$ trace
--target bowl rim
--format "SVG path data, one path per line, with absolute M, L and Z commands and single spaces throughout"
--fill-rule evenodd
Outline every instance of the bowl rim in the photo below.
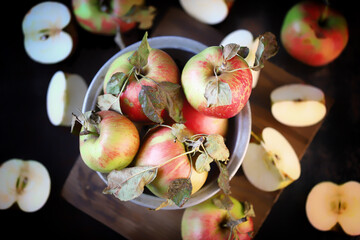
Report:
M 229 173 L 230 180 L 232 179 L 240 167 L 244 158 L 249 143 L 251 132 L 251 116 L 250 101 L 248 101 L 240 113 L 234 117 L 236 125 L 241 134 L 236 134 L 234 149 L 235 151 L 230 155 L 230 159 L 227 166 Z M 102 92 L 103 81 L 107 70 L 114 60 L 121 55 L 127 52 L 136 50 L 142 41 L 138 41 L 121 50 L 111 57 L 98 71 L 92 80 L 85 96 L 82 108 L 82 112 L 89 111 L 95 109 L 97 96 Z M 152 48 L 167 49 L 175 49 L 185 51 L 196 54 L 209 47 L 197 41 L 184 37 L 176 36 L 160 36 L 147 39 L 149 44 Z M 163 207 L 162 210 L 177 210 L 190 207 L 198 204 L 208 199 L 220 191 L 217 181 L 213 181 L 203 186 L 198 192 L 194 193 L 188 201 L 181 207 L 175 205 Z M 153 209 L 157 208 L 157 207 L 166 200 L 158 197 L 144 193 L 138 197 L 129 201 L 141 206 Z M 96 171 L 101 180 L 106 184 L 107 184 L 106 174 Z

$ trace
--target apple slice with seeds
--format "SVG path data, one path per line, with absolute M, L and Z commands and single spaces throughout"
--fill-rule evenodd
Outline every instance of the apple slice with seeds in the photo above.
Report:
M 69 74 L 62 71 L 57 71 L 53 76 L 49 84 L 47 94 L 47 111 L 49 119 L 52 124 L 56 126 L 71 126 L 72 114 L 78 111 L 81 111 L 82 104 L 87 90 L 87 85 L 84 79 L 80 76 L 76 74 Z
M 257 188 L 264 191 L 275 191 L 285 187 L 299 178 L 301 170 L 299 160 L 293 148 L 284 136 L 279 132 L 272 128 L 268 127 L 262 130 L 262 140 L 256 136 L 256 138 L 261 144 L 249 143 L 249 145 L 242 164 L 243 171 L 248 180 Z
M 325 99 L 324 94 L 321 89 L 311 85 L 305 84 L 287 84 L 274 89 L 271 93 L 270 98 L 272 103 L 271 110 L 273 116 L 277 120 L 283 124 L 290 126 L 299 127 L 304 127 L 313 125 L 317 123 L 322 120 L 325 116 L 326 112 Z

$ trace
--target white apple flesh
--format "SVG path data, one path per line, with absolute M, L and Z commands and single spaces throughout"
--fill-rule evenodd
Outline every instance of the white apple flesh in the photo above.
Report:
M 263 141 L 261 144 L 251 143 L 249 145 L 242 164 L 243 171 L 249 182 L 259 189 L 265 191 L 275 191 L 284 188 L 294 181 L 299 178 L 301 170 L 299 160 L 293 148 L 284 136 L 279 132 L 273 128 L 267 127 L 262 132 Z
M 221 22 L 227 17 L 228 13 L 228 8 L 224 0 L 180 0 L 180 3 L 182 7 L 190 16 L 203 23 L 211 25 L 217 24 Z
M 360 235 L 360 182 L 350 181 L 340 185 L 334 183 L 329 181 L 325 181 L 317 184 L 312 188 L 308 195 L 306 202 L 306 214 L 310 223 L 317 229 L 323 231 L 331 230 L 338 222 L 347 235 L 355 236 Z
M 70 34 L 62 30 L 70 23 L 71 18 L 71 14 L 68 8 L 63 4 L 55 2 L 43 2 L 33 7 L 25 16 L 22 23 L 22 28 L 24 35 L 24 46 L 27 53 L 34 61 L 45 64 L 51 64 L 59 62 L 63 60 L 69 56 L 73 48 L 73 40 Z
M 272 103 L 271 110 L 272 114 L 276 120 L 286 125 L 296 127 L 304 127 L 313 125 L 321 121 L 325 117 L 326 111 L 325 100 L 324 93 L 317 87 L 306 84 L 287 84 L 274 89 L 271 93 L 270 98 Z
M 87 85 L 85 81 L 80 75 L 74 74 L 65 73 L 62 71 L 57 71 L 53 76 L 50 81 L 47 92 L 47 111 L 49 119 L 52 124 L 56 126 L 71 126 L 72 114 L 81 111 L 82 104 L 87 91 Z
M 256 38 L 255 41 L 251 32 L 245 29 L 239 29 L 232 32 L 225 36 L 225 38 L 221 41 L 220 45 L 224 46 L 228 44 L 233 43 L 237 44 L 241 46 L 245 46 L 249 48 L 249 52 L 247 57 L 245 59 L 247 62 L 249 66 L 254 66 L 256 57 L 256 53 L 259 43 L 259 38 Z M 255 88 L 257 84 L 260 74 L 260 70 L 256 71 L 252 70 L 251 71 L 253 78 L 252 88 Z
M 12 206 L 16 202 L 21 210 L 27 212 L 34 212 L 43 207 L 47 200 L 50 192 L 50 177 L 48 172 L 44 165 L 37 161 L 32 160 L 24 161 L 20 159 L 10 159 L 2 164 L 0 168 L 0 209 L 6 209 Z

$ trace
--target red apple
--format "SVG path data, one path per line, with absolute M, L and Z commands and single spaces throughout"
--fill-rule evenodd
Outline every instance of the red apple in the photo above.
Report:
M 138 155 L 136 156 L 135 163 L 136 166 L 157 166 L 179 155 L 184 154 L 160 167 L 159 167 L 156 178 L 149 184 L 145 186 L 155 195 L 162 198 L 167 198 L 167 193 L 171 182 L 176 179 L 183 178 L 188 178 L 191 171 L 192 194 L 199 190 L 205 182 L 208 174 L 207 172 L 199 173 L 191 165 L 187 155 L 185 154 L 186 150 L 184 144 L 175 139 L 171 129 L 167 127 L 159 127 L 149 132 L 149 133 L 144 141 L 141 145 Z
M 338 57 L 344 49 L 348 41 L 348 28 L 346 20 L 340 13 L 323 4 L 311 2 L 300 2 L 291 8 L 286 15 L 281 30 L 281 40 L 288 53 L 298 60 L 306 64 L 313 66 L 320 66 L 328 64 Z
M 107 173 L 115 169 L 119 170 L 129 165 L 135 156 L 138 150 L 140 144 L 140 140 L 138 131 L 134 124 L 126 117 L 113 111 L 100 111 L 93 114 L 92 118 L 97 118 L 97 120 L 91 120 L 97 124 L 84 124 L 81 130 L 83 134 L 80 133 L 80 153 L 83 160 L 88 167 L 96 171 Z
M 156 87 L 156 84 L 152 80 L 158 83 L 163 82 L 170 82 L 176 84 L 180 84 L 180 77 L 179 70 L 175 62 L 170 55 L 160 49 L 150 48 L 147 65 L 139 71 L 139 74 L 133 72 L 125 89 L 121 94 L 120 101 L 121 111 L 131 120 L 137 122 L 151 122 L 149 118 L 145 114 L 142 109 L 139 99 L 139 94 L 143 85 Z M 130 63 L 128 59 L 135 51 L 131 51 L 124 54 L 115 59 L 113 63 L 110 66 L 105 76 L 104 83 L 104 92 L 107 93 L 106 87 L 113 74 L 120 72 L 127 74 L 135 67 Z
M 229 220 L 228 211 L 214 204 L 214 200 L 220 196 L 219 194 L 197 205 L 185 209 L 182 219 L 181 226 L 182 240 L 191 240 L 195 239 L 200 240 L 218 240 L 229 239 L 230 229 L 224 226 Z M 242 240 L 251 239 L 250 234 L 253 230 L 253 222 L 251 217 L 247 217 L 247 221 L 239 223 L 236 227 L 237 238 L 233 238 Z M 233 206 L 230 212 L 231 216 L 235 219 L 240 219 L 245 217 L 244 209 L 244 205 L 234 198 L 230 196 Z
M 201 113 L 196 110 L 185 100 L 184 101 L 182 111 L 185 121 L 184 125 L 195 134 L 219 134 L 225 137 L 227 132 L 228 126 L 228 119 L 223 119 L 207 116 Z
M 192 107 L 198 111 L 206 115 L 219 118 L 229 118 L 238 114 L 246 104 L 250 96 L 252 88 L 252 74 L 246 61 L 241 57 L 237 55 L 225 61 L 222 48 L 217 46 L 213 46 L 205 49 L 191 58 L 186 64 L 182 72 L 181 79 L 182 84 L 186 98 Z

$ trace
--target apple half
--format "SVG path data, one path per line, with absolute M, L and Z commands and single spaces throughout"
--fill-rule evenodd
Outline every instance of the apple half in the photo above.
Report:
M 78 111 L 81 111 L 82 104 L 87 91 L 87 85 L 85 81 L 80 75 L 74 74 L 65 73 L 62 71 L 57 71 L 53 76 L 50 81 L 47 92 L 47 113 L 50 121 L 53 125 L 58 126 L 71 126 L 72 114 Z
M 241 46 L 245 46 L 249 48 L 249 52 L 247 57 L 245 59 L 247 62 L 249 66 L 254 66 L 256 58 L 256 53 L 259 43 L 259 37 L 254 40 L 253 35 L 251 32 L 245 29 L 239 29 L 232 32 L 225 36 L 225 38 L 221 41 L 220 45 L 224 46 L 231 43 L 235 43 Z M 251 69 L 251 71 L 253 79 L 252 88 L 255 88 L 257 84 L 260 74 L 260 70 L 256 71 L 255 71 Z
M 272 128 L 268 127 L 263 129 L 261 142 L 258 144 L 250 142 L 242 164 L 242 168 L 245 175 L 251 184 L 252 184 L 257 188 L 264 191 L 275 191 L 283 188 L 299 178 L 301 170 L 299 160 L 293 148 L 284 136 L 279 132 Z
M 50 192 L 50 177 L 48 172 L 44 165 L 37 161 L 31 160 L 26 161 L 19 159 L 10 159 L 2 164 L 0 167 L 0 209 L 6 209 L 12 206 L 16 202 L 21 210 L 27 212 L 34 212 L 43 207 L 47 200 Z
M 63 30 L 67 26 L 68 26 L 71 20 L 71 14 L 68 8 L 64 4 L 56 2 L 43 2 L 34 6 L 25 16 L 22 23 L 22 28 L 24 36 L 24 45 L 26 52 L 30 58 L 37 62 L 45 64 L 50 64 L 57 63 L 67 58 L 72 51 L 74 43 L 71 35 Z
M 289 126 L 298 127 L 304 127 L 313 125 L 319 122 L 324 118 L 326 113 L 325 98 L 324 94 L 322 90 L 314 86 L 307 84 L 287 84 L 282 86 L 278 87 L 271 92 L 270 97 L 272 105 L 271 108 L 271 112 L 275 119 L 281 123 Z
M 312 188 L 307 197 L 306 204 L 306 214 L 308 219 L 312 226 L 321 231 L 327 231 L 333 229 L 337 223 L 338 223 L 346 234 L 353 236 L 360 235 L 360 183 L 355 181 L 349 181 L 343 184 L 339 185 L 329 181 L 325 181 L 317 184 Z

